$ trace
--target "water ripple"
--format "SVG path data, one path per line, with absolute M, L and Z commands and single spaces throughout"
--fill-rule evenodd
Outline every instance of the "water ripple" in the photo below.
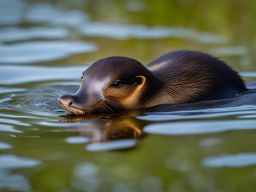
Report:
M 12 149 L 11 148 L 13 147 L 11 145 L 0 141 L 0 150 Z
M 72 144 L 78 144 L 85 143 L 89 142 L 89 139 L 85 137 L 81 136 L 72 136 L 74 137 L 69 137 L 65 139 L 66 142 Z
M 168 115 L 164 114 L 152 115 L 148 114 L 148 115 L 138 117 L 138 119 L 140 119 L 150 121 L 160 121 L 177 120 L 194 119 L 206 119 L 219 117 L 232 116 L 237 115 L 241 115 L 245 114 L 246 115 L 251 114 L 255 114 L 256 112 L 256 110 L 251 110 L 253 111 L 243 111 L 231 112 L 213 113 L 199 114 L 195 114 L 191 113 L 190 115 L 186 114 L 182 114 L 178 115 L 172 114 Z
M 227 41 L 225 37 L 211 33 L 207 33 L 199 32 L 189 29 L 182 28 L 160 27 L 154 26 L 156 27 L 147 27 L 143 25 L 125 25 L 108 23 L 92 22 L 88 22 L 81 26 L 79 30 L 82 34 L 87 36 L 106 37 L 116 39 L 127 39 L 131 38 L 146 39 L 172 38 L 195 40 L 204 43 L 223 43 Z
M 1 0 L 0 3 L 0 25 L 4 25 L 17 24 L 21 22 L 22 20 L 22 16 L 23 10 L 25 6 L 25 4 L 23 0 Z
M 182 110 L 182 106 L 180 110 L 176 111 L 162 112 L 152 112 L 142 115 L 135 117 L 142 120 L 151 121 L 165 121 L 176 120 L 197 119 L 203 119 L 221 117 L 239 115 L 246 115 L 255 114 L 256 112 L 256 106 L 252 105 L 241 105 L 243 106 L 228 107 L 210 108 L 200 109 L 186 110 Z M 190 105 L 193 106 L 193 104 Z
M 241 154 L 228 155 L 216 156 L 212 157 L 208 157 L 203 160 L 202 164 L 207 167 L 215 168 L 230 167 L 234 168 L 237 167 L 242 167 L 255 166 L 256 164 L 256 153 L 239 153 Z
M 17 133 L 21 133 L 23 131 L 20 131 L 14 128 L 12 125 L 0 124 L 0 133 L 3 132 Z
M 223 144 L 224 141 L 218 138 L 204 138 L 206 139 L 202 139 L 199 143 L 200 146 L 203 147 L 207 147 L 205 148 L 209 147 L 212 147 L 218 145 Z
M 83 12 L 76 10 L 65 10 L 51 5 L 49 4 L 43 3 L 41 4 L 37 4 L 29 6 L 25 17 L 30 22 L 41 23 L 45 23 L 55 25 L 76 26 L 80 25 L 88 20 L 87 15 Z
M 28 63 L 43 62 L 55 60 L 67 57 L 75 54 L 89 52 L 93 52 L 97 50 L 96 45 L 91 43 L 74 42 L 64 41 L 34 41 L 36 42 L 31 42 L 17 43 L 9 45 L 0 45 L 0 63 Z
M 18 174 L 12 174 L 5 170 L 1 170 L 0 175 L 0 189 L 3 189 L 3 191 L 7 190 L 8 191 L 23 191 L 25 192 L 30 191 L 31 187 L 28 180 L 24 175 Z
M 254 71 L 243 71 L 245 72 L 240 72 L 239 74 L 244 77 L 251 78 L 256 78 L 256 72 Z M 256 82 L 251 82 L 254 83 Z
M 136 140 L 128 139 L 124 139 L 122 140 L 110 141 L 101 143 L 97 143 L 89 144 L 86 146 L 86 150 L 91 151 L 101 151 L 118 150 L 125 149 L 134 147 L 136 144 Z
M 31 116 L 35 115 L 40 116 L 45 116 L 49 117 L 52 116 L 54 117 L 59 115 L 56 112 L 59 107 L 58 108 L 57 101 L 57 96 L 53 94 L 54 95 L 47 95 L 44 93 L 33 93 L 28 95 L 25 91 L 25 93 L 18 95 L 12 95 L 10 100 L 1 103 L 1 108 L 18 111 L 31 114 Z M 4 122 L 8 123 L 12 122 L 14 125 L 16 121 L 10 120 Z M 16 123 L 24 126 L 31 126 L 28 124 L 20 123 Z
M 10 112 L 11 111 L 21 112 L 23 114 L 22 116 L 26 113 L 30 114 L 29 118 L 33 118 L 36 114 L 38 121 L 41 116 L 54 117 L 58 116 L 60 113 L 65 111 L 60 109 L 59 105 L 58 107 L 57 99 L 59 96 L 67 92 L 66 89 L 70 91 L 75 91 L 77 88 L 77 86 L 62 86 L 56 85 L 52 86 L 48 86 L 48 88 L 44 88 L 41 84 L 40 86 L 33 89 L 26 90 L 18 92 L 1 94 L 0 99 L 0 109 Z M 25 126 L 30 126 L 30 124 L 21 122 L 15 116 L 9 115 L 7 116 L 2 113 L 0 116 L 0 123 Z M 41 77 L 45 79 L 44 74 L 41 73 Z M 56 74 L 53 70 L 52 75 Z M 39 72 L 43 72 L 40 69 Z M 9 119 L 14 118 L 16 119 Z M 36 73 L 33 74 L 36 75 Z M 19 77 L 16 78 L 19 79 Z M 45 118 L 42 119 L 45 120 Z
M 12 93 L 25 91 L 27 89 L 17 88 L 12 88 L 4 87 L 0 87 L 0 92 L 1 94 L 6 93 Z M 1 75 L 1 71 L 0 73 Z M 0 102 L 1 104 L 1 100 Z
M 3 118 L 0 117 L 0 123 L 5 123 L 13 125 L 28 126 L 32 126 L 30 124 L 24 123 L 18 120 L 11 119 Z
M 0 32 L 0 42 L 8 42 L 21 40 L 36 39 L 57 39 L 67 37 L 69 33 L 68 30 L 67 30 L 63 28 L 51 28 L 43 27 L 25 28 L 10 27 L 6 28 L 2 28 Z
M 67 67 L 54 67 L 48 68 L 50 67 L 29 66 L 12 66 L 6 65 L 4 66 L 0 66 L 1 71 L 0 69 L 1 83 L 3 85 L 9 85 L 25 83 L 40 81 L 48 81 L 61 80 L 65 79 L 66 81 L 69 80 L 75 80 L 79 81 L 79 77 L 81 76 L 83 70 L 87 69 L 86 68 L 85 66 Z
M 0 155 L 0 169 L 5 169 L 22 168 L 27 168 L 34 167 L 40 164 L 41 163 L 40 161 L 28 158 L 16 156 L 17 155 Z
M 82 164 L 78 164 L 74 169 L 73 173 L 73 177 L 74 177 L 72 182 L 75 187 L 79 189 L 79 191 L 84 191 L 84 189 L 88 189 L 88 191 L 99 191 L 100 182 L 99 173 L 100 172 L 99 168 L 96 164 L 88 162 L 86 162 Z
M 256 120 L 227 120 L 225 121 L 210 121 L 190 122 L 186 122 L 164 123 L 159 123 L 147 125 L 144 129 L 145 132 L 150 134 L 163 135 L 188 135 L 205 134 L 216 133 L 234 130 L 256 130 Z

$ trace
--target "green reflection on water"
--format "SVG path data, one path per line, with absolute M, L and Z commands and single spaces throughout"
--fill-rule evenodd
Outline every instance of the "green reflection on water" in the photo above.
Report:
M 23 192 L 29 188 L 33 191 L 253 191 L 256 187 L 255 181 L 256 175 L 255 165 L 241 168 L 228 167 L 214 168 L 204 167 L 202 161 L 208 157 L 230 154 L 251 153 L 255 152 L 255 130 L 243 130 L 243 124 L 240 131 L 221 132 L 214 134 L 179 136 L 163 136 L 151 135 L 143 133 L 144 126 L 151 123 L 131 117 L 99 120 L 70 119 L 57 116 L 65 114 L 55 103 L 56 96 L 64 92 L 74 92 L 79 80 L 79 76 L 63 76 L 64 70 L 60 66 L 87 65 L 102 57 L 113 55 L 123 55 L 135 58 L 145 63 L 157 56 L 168 51 L 182 48 L 207 51 L 222 58 L 238 71 L 250 71 L 256 70 L 255 41 L 255 31 L 256 5 L 255 1 L 230 1 L 196 1 L 188 0 L 170 1 L 166 0 L 156 1 L 151 0 L 129 1 L 110 0 L 112 1 L 94 0 L 96 1 L 49 1 L 49 4 L 67 10 L 79 10 L 88 16 L 90 22 L 115 23 L 130 26 L 142 24 L 148 27 L 159 27 L 182 28 L 186 31 L 193 30 L 199 36 L 210 33 L 219 37 L 225 37 L 223 41 L 202 42 L 192 38 L 158 38 L 152 39 L 131 37 L 124 39 L 81 35 L 76 26 L 61 26 L 69 31 L 68 35 L 59 40 L 95 43 L 98 47 L 97 51 L 90 53 L 76 54 L 53 61 L 32 62 L 33 68 L 27 65 L 20 70 L 12 63 L 12 69 L 33 78 L 30 82 L 23 82 L 20 75 L 12 75 L 18 81 L 10 81 L 8 74 L 4 76 L 9 84 L 0 83 L 1 90 L 10 90 L 5 93 L 1 92 L 0 103 L 1 116 L 0 123 L 6 126 L 8 132 L 0 132 L 0 138 L 2 143 L 8 144 L 9 149 L 0 149 L 0 155 L 10 154 L 40 161 L 42 163 L 35 167 L 4 170 L 6 179 L 8 174 L 25 176 Z M 93 152 L 86 150 L 87 144 L 67 144 L 66 139 L 73 136 L 82 136 L 90 138 L 93 142 L 106 141 L 122 137 L 127 138 L 138 138 L 137 145 L 133 148 L 117 151 Z M 23 21 L 13 26 L 25 28 L 43 26 L 51 28 L 52 24 L 41 22 L 34 22 Z M 207 118 L 203 120 L 238 120 L 243 113 L 223 117 Z M 28 68 L 48 74 L 48 78 L 42 75 L 32 75 Z M 27 39 L 8 43 L 13 44 L 31 40 Z M 175 119 L 168 122 L 179 121 L 186 122 L 186 119 Z M 50 76 L 56 70 L 56 79 Z M 194 118 L 195 122 L 200 123 L 201 119 Z M 0 186 L 7 185 L 1 181 L 0 173 Z M 20 132 L 13 133 L 11 127 Z M 27 6 L 38 2 L 30 1 Z M 9 180 L 14 186 L 15 180 Z M 43 40 L 39 38 L 30 41 Z M 5 67 L 10 65 L 0 63 Z M 42 72 L 42 64 L 45 68 Z M 72 70 L 77 71 L 76 66 Z M 57 66 L 61 68 L 51 68 Z

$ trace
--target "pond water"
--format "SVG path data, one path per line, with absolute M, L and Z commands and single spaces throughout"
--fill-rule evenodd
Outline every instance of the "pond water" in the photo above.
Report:
M 255 31 L 256 3 L 252 1 L 202 1 L 176 0 L 171 3 L 167 0 L 153 1 L 138 0 L 84 1 L 50 1 L 0 0 L 0 7 L 0 191 L 123 191 L 242 191 L 254 191 L 256 187 L 256 92 L 252 91 L 231 99 L 182 105 L 164 106 L 144 113 L 124 114 L 120 116 L 84 117 L 66 115 L 65 111 L 58 106 L 56 99 L 62 94 L 75 92 L 78 87 L 81 74 L 91 63 L 103 57 L 114 55 L 122 55 L 135 58 L 145 64 L 160 54 L 177 49 L 190 49 L 206 51 L 224 60 L 240 73 L 250 88 L 255 88 L 256 74 L 256 36 Z

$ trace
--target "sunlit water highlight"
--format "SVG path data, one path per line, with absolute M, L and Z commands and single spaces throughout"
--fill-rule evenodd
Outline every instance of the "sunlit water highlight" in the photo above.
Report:
M 8 45 L 0 46 L 0 63 L 24 63 L 45 62 L 50 61 L 67 57 L 74 54 L 89 52 L 96 51 L 97 47 L 93 44 L 77 42 L 50 41 L 48 42 L 44 41 L 40 42 L 36 42 L 34 41 L 32 42 L 20 43 Z
M 203 165 L 207 167 L 214 167 L 218 168 L 225 167 L 235 167 L 239 168 L 240 167 L 244 167 L 256 165 L 256 154 L 254 153 L 243 153 L 241 154 L 227 155 L 212 157 L 208 157 L 203 160 Z
M 69 31 L 64 28 L 57 28 L 43 27 L 25 28 L 21 28 L 9 27 L 5 27 L 7 28 L 2 28 L 0 32 L 0 42 L 9 42 L 26 40 L 39 39 L 61 39 L 66 37 L 69 35 Z

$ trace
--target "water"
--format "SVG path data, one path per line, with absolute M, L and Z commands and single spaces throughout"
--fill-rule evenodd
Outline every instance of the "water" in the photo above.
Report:
M 235 1 L 231 3 L 211 1 L 200 1 L 196 4 L 191 1 L 132 1 L 68 1 L 52 1 L 0 0 L 0 158 L 0 191 L 148 191 L 254 191 L 256 187 L 256 142 L 255 138 L 256 122 L 256 92 L 252 91 L 231 99 L 182 105 L 162 106 L 144 113 L 130 113 L 117 116 L 91 117 L 71 116 L 58 106 L 56 99 L 62 94 L 75 92 L 78 87 L 81 74 L 93 61 L 111 55 L 123 55 L 135 58 L 144 63 L 165 52 L 182 48 L 206 51 L 219 57 L 227 62 L 242 75 L 250 88 L 256 88 L 254 81 L 256 80 L 255 31 L 256 3 L 252 1 L 243 2 Z

